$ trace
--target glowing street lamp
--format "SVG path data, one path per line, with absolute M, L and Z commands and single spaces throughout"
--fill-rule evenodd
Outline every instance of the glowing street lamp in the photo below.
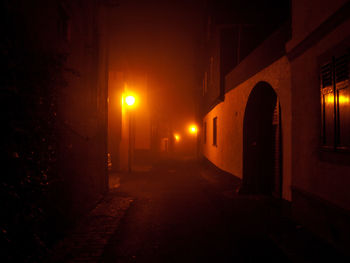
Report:
M 129 106 L 133 106 L 135 104 L 135 100 L 136 101 L 134 96 L 130 95 L 126 97 L 125 100 L 126 104 Z
M 178 134 L 174 134 L 175 141 L 178 142 L 180 141 L 180 135 Z
M 196 125 L 190 125 L 189 127 L 189 131 L 190 133 L 195 135 L 196 133 L 197 135 L 197 130 L 198 130 Z

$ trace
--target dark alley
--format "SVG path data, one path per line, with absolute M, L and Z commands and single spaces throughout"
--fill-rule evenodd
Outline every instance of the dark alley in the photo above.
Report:
M 0 5 L 1 19 L 0 60 L 1 68 L 0 111 L 2 127 L 1 146 L 2 174 L 0 182 L 0 230 L 1 262 L 282 262 L 350 262 L 350 0 L 344 0 L 96 0 L 3 0 Z
M 336 250 L 290 219 L 290 208 L 287 204 L 262 195 L 258 196 L 238 196 L 239 181 L 207 164 L 193 161 L 164 160 L 145 171 L 122 174 L 113 174 L 114 181 L 120 181 L 120 187 L 112 183 L 110 195 L 97 206 L 98 213 L 93 212 L 86 220 L 93 228 L 73 234 L 71 238 L 63 242 L 66 246 L 65 251 L 60 247 L 50 262 L 245 262 L 325 262 L 329 261 L 346 262 Z M 111 227 L 109 220 L 103 219 L 111 215 L 118 224 Z M 108 204 L 114 204 L 112 213 Z M 96 237 L 97 231 L 101 231 L 100 236 Z M 100 227 L 93 226 L 97 221 Z M 120 219 L 119 214 L 125 215 Z

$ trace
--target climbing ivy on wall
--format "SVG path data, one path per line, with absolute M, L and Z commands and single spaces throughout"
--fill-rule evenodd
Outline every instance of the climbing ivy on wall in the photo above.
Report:
M 63 75 L 65 56 L 57 52 L 40 50 L 26 43 L 26 32 L 22 32 L 19 26 L 20 22 L 11 13 L 13 7 L 7 3 L 3 6 L 2 17 L 5 27 L 5 31 L 0 41 L 1 85 L 0 93 L 1 139 L 2 165 L 0 189 L 1 215 L 0 224 L 1 246 L 6 252 L 5 257 L 8 262 L 16 261 L 20 262 L 39 261 L 40 256 L 45 254 L 52 240 L 50 232 L 51 208 L 49 190 L 52 184 L 60 180 L 58 176 L 56 167 L 57 155 L 57 103 L 58 93 L 66 86 Z

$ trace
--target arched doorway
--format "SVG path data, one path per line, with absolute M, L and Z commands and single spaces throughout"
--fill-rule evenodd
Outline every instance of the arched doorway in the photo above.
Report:
M 243 176 L 242 193 L 271 195 L 280 198 L 282 195 L 282 155 L 281 130 L 281 120 L 280 107 L 277 95 L 271 86 L 265 82 L 259 82 L 254 88 L 249 96 L 245 111 L 243 127 Z

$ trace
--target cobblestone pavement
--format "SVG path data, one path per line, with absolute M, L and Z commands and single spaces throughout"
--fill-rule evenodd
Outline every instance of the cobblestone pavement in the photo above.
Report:
M 47 262 L 98 262 L 108 241 L 118 226 L 126 211 L 130 206 L 134 199 L 127 197 L 122 197 L 117 195 L 116 190 L 112 190 L 105 197 L 82 221 L 79 225 L 68 237 L 64 239 L 53 249 L 52 254 L 48 257 Z
M 284 262 L 350 262 L 340 256 L 337 251 L 301 226 L 293 222 L 284 203 L 278 200 L 262 196 L 242 196 L 238 194 L 240 182 L 231 176 L 216 170 L 190 162 L 169 162 L 128 174 L 112 174 L 110 178 L 110 192 L 80 224 L 78 228 L 68 237 L 58 244 L 48 262 L 94 262 L 109 263 L 150 262 L 154 263 L 215 262 Z

